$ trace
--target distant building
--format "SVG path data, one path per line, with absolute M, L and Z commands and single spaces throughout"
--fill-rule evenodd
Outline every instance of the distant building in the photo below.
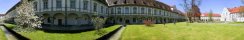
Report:
M 244 6 L 239 6 L 241 7 L 228 8 L 224 8 L 222 14 L 221 13 L 222 18 L 221 16 L 221 21 L 230 22 L 244 22 L 244 12 L 241 11 L 244 11 L 244 10 L 240 10 L 244 8 Z
M 0 19 L 2 19 L 3 18 L 5 14 L 0 14 Z
M 210 17 L 209 13 L 205 13 L 201 14 L 201 20 L 202 22 L 206 22 L 210 21 Z M 220 21 L 221 17 L 221 15 L 216 13 L 213 13 L 212 16 L 212 21 Z

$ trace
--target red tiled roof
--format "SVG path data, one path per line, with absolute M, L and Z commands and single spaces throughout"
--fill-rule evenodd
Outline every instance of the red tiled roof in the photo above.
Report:
M 228 8 L 228 10 L 230 13 L 231 14 L 237 13 L 242 11 L 240 10 L 243 9 L 244 9 L 244 6 L 240 6 L 240 7 Z
M 205 13 L 200 15 L 202 16 L 200 17 L 208 17 L 209 15 L 209 13 Z M 213 13 L 212 16 L 215 17 L 221 17 L 221 15 L 216 13 Z

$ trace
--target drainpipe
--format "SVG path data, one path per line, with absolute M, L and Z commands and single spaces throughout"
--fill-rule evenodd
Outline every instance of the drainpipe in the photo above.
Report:
M 67 0 L 65 0 L 65 27 L 67 27 Z

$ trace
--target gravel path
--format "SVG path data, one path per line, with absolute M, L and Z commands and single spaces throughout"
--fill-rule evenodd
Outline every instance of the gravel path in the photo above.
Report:
M 10 33 L 7 29 L 2 26 L 0 26 L 0 28 L 4 31 L 5 35 L 8 40 L 16 40 L 18 39 L 11 34 L 13 33 Z
M 123 31 L 125 28 L 126 27 L 122 27 L 119 31 L 114 34 L 111 38 L 108 39 L 110 40 L 119 40 Z

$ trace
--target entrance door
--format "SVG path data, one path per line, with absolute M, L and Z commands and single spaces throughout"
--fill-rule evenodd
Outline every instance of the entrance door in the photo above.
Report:
M 58 25 L 62 25 L 62 19 L 58 19 Z

